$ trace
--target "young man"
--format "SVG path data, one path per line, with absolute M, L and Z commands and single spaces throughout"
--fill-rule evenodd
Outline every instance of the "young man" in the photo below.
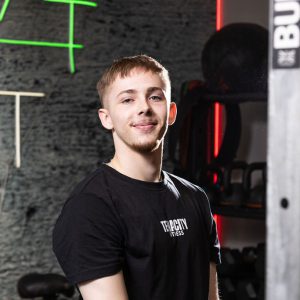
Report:
M 202 189 L 183 179 L 162 170 L 163 141 L 169 125 L 174 123 L 176 116 L 176 104 L 170 101 L 171 88 L 167 70 L 154 59 L 145 55 L 121 58 L 105 71 L 97 86 L 102 106 L 99 110 L 99 117 L 104 128 L 111 130 L 116 153 L 113 158 L 90 175 L 77 186 L 67 201 L 55 226 L 53 237 L 54 251 L 62 268 L 70 282 L 78 286 L 84 300 L 218 300 L 216 272 L 216 263 L 219 263 L 219 245 L 214 221 L 211 214 L 208 200 Z

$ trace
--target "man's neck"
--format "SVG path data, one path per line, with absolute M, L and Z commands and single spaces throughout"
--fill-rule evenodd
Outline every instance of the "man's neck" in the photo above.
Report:
M 162 145 L 157 149 L 150 153 L 140 153 L 132 151 L 125 151 L 128 153 L 125 153 L 117 150 L 113 158 L 108 164 L 110 166 L 119 172 L 129 177 L 140 180 L 144 181 L 153 182 L 157 182 L 161 180 L 162 156 Z

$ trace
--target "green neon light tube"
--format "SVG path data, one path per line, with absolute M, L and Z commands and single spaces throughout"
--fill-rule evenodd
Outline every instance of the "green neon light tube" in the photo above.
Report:
M 7 8 L 9 4 L 10 0 L 4 0 L 4 2 L 2 8 L 0 12 L 0 22 L 2 21 L 5 15 Z
M 80 0 L 45 0 L 43 1 L 50 2 L 62 3 L 69 4 L 84 5 L 86 6 L 97 7 L 97 3 L 88 1 Z
M 0 44 L 24 45 L 29 46 L 40 46 L 45 47 L 64 48 L 68 48 L 69 54 L 69 58 L 70 72 L 73 73 L 75 72 L 75 66 L 74 49 L 82 49 L 84 45 L 78 44 L 74 44 L 74 27 L 75 5 L 81 5 L 93 7 L 97 7 L 97 3 L 92 1 L 86 0 L 43 0 L 47 2 L 69 4 L 69 42 L 67 43 L 50 42 L 40 41 L 25 40 L 5 39 L 0 39 Z M 6 13 L 10 0 L 4 0 L 2 7 L 0 11 L 0 22 L 2 21 Z
M 4 39 L 0 39 L 0 43 L 5 44 L 21 45 L 36 46 L 54 47 L 59 48 L 67 48 L 82 49 L 84 45 L 78 44 L 63 43 L 51 42 L 34 41 L 26 40 L 22 40 Z

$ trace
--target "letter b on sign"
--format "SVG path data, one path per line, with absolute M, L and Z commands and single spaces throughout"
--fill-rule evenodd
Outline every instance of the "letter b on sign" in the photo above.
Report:
M 299 37 L 300 37 L 299 32 L 299 27 L 295 25 L 289 25 L 287 26 L 280 26 L 275 28 L 274 33 L 274 48 L 277 49 L 286 49 L 297 48 L 300 46 L 300 42 Z

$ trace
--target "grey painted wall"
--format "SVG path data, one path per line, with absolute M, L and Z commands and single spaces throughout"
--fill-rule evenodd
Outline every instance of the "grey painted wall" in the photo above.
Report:
M 223 24 L 226 25 L 230 23 L 237 22 L 253 22 L 267 28 L 269 27 L 269 16 L 268 11 L 269 5 L 269 1 L 265 0 L 251 0 L 253 1 L 245 0 L 225 0 L 223 7 Z
M 97 8 L 75 6 L 75 42 L 84 44 L 85 48 L 75 52 L 77 71 L 73 76 L 68 71 L 68 51 L 63 49 L 7 45 L 0 44 L 0 90 L 21 90 L 47 93 L 45 98 L 22 98 L 21 103 L 21 121 L 22 165 L 20 169 L 13 167 L 14 151 L 14 98 L 0 95 L 0 160 L 4 166 L 0 168 L 1 176 L 5 175 L 5 166 L 9 165 L 8 177 L 4 200 L 1 204 L 0 223 L 0 300 L 19 299 L 16 289 L 16 284 L 19 277 L 29 272 L 61 272 L 51 249 L 51 232 L 57 216 L 72 187 L 86 174 L 95 168 L 98 162 L 109 159 L 114 152 L 109 134 L 100 128 L 96 111 L 98 101 L 95 86 L 99 76 L 104 69 L 114 58 L 141 53 L 146 53 L 159 59 L 170 71 L 173 87 L 173 94 L 175 101 L 182 81 L 201 78 L 201 53 L 204 43 L 214 30 L 215 25 L 215 2 L 210 0 L 169 0 L 156 1 L 120 0 L 108 1 L 102 0 Z M 68 38 L 68 6 L 64 4 L 48 3 L 41 0 L 11 0 L 4 20 L 0 25 L 0 38 L 43 40 L 66 42 Z M 165 162 L 166 168 L 170 167 L 166 157 Z

